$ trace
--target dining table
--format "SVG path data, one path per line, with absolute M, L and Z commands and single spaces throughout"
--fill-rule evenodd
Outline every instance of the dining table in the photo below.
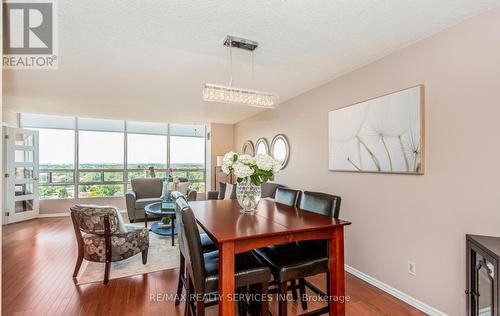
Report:
M 258 248 L 288 242 L 323 239 L 328 241 L 329 271 L 329 315 L 345 316 L 344 230 L 344 226 L 351 224 L 350 222 L 274 202 L 274 200 L 265 198 L 260 201 L 254 214 L 243 214 L 237 200 L 218 200 L 196 201 L 189 202 L 198 223 L 214 242 L 217 246 L 219 251 L 219 315 L 228 316 L 235 315 L 235 280 L 234 276 L 235 262 L 235 254 L 246 252 Z

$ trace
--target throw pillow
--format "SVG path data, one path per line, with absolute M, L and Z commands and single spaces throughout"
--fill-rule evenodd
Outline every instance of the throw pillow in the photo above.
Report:
M 177 184 L 177 190 L 185 196 L 187 196 L 187 194 L 190 184 L 189 182 L 182 182 Z

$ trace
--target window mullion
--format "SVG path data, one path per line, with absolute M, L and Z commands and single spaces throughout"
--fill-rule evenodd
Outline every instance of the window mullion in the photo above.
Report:
M 124 159 L 123 178 L 124 182 L 123 187 L 123 191 L 125 195 L 128 189 L 128 154 L 128 136 L 127 121 L 125 121 L 124 126 Z
M 74 163 L 75 161 L 75 165 L 74 174 L 75 172 L 74 179 L 74 196 L 75 198 L 79 198 L 79 169 L 79 133 L 78 122 L 78 118 L 75 117 L 75 124 L 74 128 L 75 134 L 75 151 L 74 149 L 75 154 L 75 158 Z
M 167 124 L 167 170 L 171 167 L 170 156 L 170 144 L 171 146 L 170 137 L 171 137 L 170 124 Z

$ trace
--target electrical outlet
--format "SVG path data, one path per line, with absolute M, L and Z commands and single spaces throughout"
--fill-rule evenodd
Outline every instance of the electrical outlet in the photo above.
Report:
M 409 261 L 408 262 L 408 273 L 415 276 L 416 274 L 416 266 L 415 262 Z

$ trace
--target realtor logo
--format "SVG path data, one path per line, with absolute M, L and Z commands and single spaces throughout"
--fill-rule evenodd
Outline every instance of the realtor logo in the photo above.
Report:
M 55 2 L 49 1 L 14 1 L 10 0 L 3 3 L 4 20 L 3 31 L 3 69 L 53 69 L 57 68 L 57 50 Z

